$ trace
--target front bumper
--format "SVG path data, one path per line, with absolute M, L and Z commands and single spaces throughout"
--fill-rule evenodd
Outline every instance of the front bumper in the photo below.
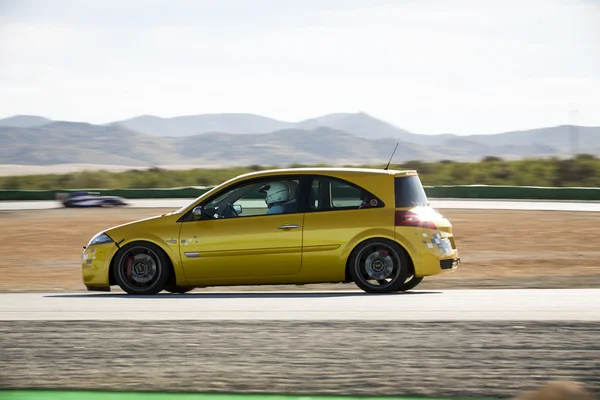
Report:
M 110 287 L 110 281 L 109 277 L 111 260 L 118 249 L 115 243 L 111 242 L 112 243 L 107 243 L 89 246 L 85 248 L 82 254 L 82 279 L 85 286 L 90 290 L 97 290 L 104 288 Z

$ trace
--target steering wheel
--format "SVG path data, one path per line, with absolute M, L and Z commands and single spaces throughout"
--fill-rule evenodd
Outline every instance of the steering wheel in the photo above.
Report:
M 239 216 L 231 203 L 226 203 L 224 213 L 224 217 L 226 213 L 227 214 L 230 214 L 235 217 L 237 217 Z

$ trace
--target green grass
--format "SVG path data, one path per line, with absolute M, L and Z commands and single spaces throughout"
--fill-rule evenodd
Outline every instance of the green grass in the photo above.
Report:
M 528 159 L 516 161 L 504 161 L 490 156 L 480 162 L 464 163 L 445 161 L 428 163 L 419 161 L 412 161 L 401 164 L 393 164 L 389 168 L 398 169 L 416 169 L 419 173 L 421 180 L 425 186 L 482 184 L 490 185 L 533 186 L 564 187 L 600 187 L 600 160 L 592 156 L 583 154 L 571 159 Z M 121 188 L 165 188 L 189 186 L 214 186 L 243 173 L 268 169 L 273 167 L 256 165 L 242 168 L 220 169 L 166 170 L 156 168 L 145 170 L 135 170 L 123 172 L 89 171 L 75 173 L 0 177 L 0 189 L 29 190 L 50 190 L 92 188 L 116 189 Z M 383 168 L 382 164 L 363 167 Z M 296 167 L 303 165 L 292 165 Z

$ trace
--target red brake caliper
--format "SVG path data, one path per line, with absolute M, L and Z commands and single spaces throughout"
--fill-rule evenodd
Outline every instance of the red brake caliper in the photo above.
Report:
M 126 272 L 127 277 L 131 279 L 132 277 L 132 263 L 134 259 L 134 257 L 132 256 L 130 256 L 127 261 Z

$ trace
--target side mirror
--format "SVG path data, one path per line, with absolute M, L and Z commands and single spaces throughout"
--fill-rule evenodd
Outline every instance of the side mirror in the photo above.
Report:
M 234 204 L 233 207 L 234 210 L 238 215 L 242 213 L 242 205 L 236 204 Z
M 197 219 L 201 219 L 204 215 L 204 210 L 203 206 L 196 206 L 192 211 L 193 216 Z

